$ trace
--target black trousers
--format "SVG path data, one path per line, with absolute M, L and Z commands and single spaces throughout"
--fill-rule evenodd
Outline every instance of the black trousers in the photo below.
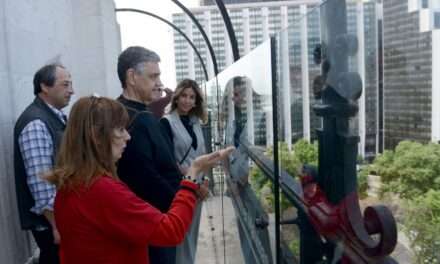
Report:
M 51 228 L 41 231 L 31 230 L 31 231 L 36 242 L 40 250 L 39 262 L 37 263 L 42 264 L 60 264 L 58 252 L 59 250 L 58 245 L 54 244 L 54 240 L 52 230 Z
M 148 246 L 149 254 L 150 264 L 175 264 L 176 262 L 176 248 L 174 247 L 160 247 Z

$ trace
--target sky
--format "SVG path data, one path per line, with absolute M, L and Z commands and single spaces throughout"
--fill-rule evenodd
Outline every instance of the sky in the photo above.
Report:
M 157 52 L 161 58 L 160 69 L 161 67 L 161 79 L 165 87 L 170 87 L 173 91 L 176 85 L 174 57 L 173 38 L 173 30 L 170 26 L 155 18 L 143 14 L 131 12 L 118 12 L 117 19 L 120 26 L 121 34 L 122 49 L 134 45 L 139 45 Z M 179 7 L 170 0 L 115 0 L 116 8 L 133 8 L 143 10 L 157 15 L 171 22 L 173 13 L 179 13 L 183 12 Z M 180 2 L 188 8 L 194 7 L 198 6 L 198 0 L 181 0 Z

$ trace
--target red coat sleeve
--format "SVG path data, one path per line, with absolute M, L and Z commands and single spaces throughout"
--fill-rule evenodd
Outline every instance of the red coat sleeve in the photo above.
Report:
M 164 214 L 154 207 L 137 197 L 125 184 L 109 179 L 111 186 L 100 186 L 98 193 L 103 196 L 99 198 L 106 202 L 101 207 L 102 215 L 102 227 L 106 233 L 125 242 L 141 245 L 153 244 L 156 245 L 177 245 L 182 241 L 191 222 L 196 201 L 196 196 L 190 190 L 180 190 L 176 195 L 169 211 Z
M 147 245 L 150 236 L 155 227 L 160 221 L 162 217 L 162 213 L 158 210 L 138 197 L 123 183 L 106 177 L 94 186 L 95 202 L 98 202 L 97 207 L 100 212 L 100 226 L 103 232 L 117 240 L 119 240 L 134 244 L 143 245 Z
M 172 246 L 180 244 L 183 240 L 191 224 L 197 199 L 195 195 L 191 190 L 181 189 L 176 195 L 172 203 L 169 211 L 165 214 L 163 216 L 161 220 L 150 237 L 150 244 L 157 246 Z M 195 185 L 190 189 L 195 189 L 196 184 L 186 181 L 186 186 Z

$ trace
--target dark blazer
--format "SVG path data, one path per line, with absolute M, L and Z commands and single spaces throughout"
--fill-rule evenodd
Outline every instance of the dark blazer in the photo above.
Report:
M 118 163 L 118 175 L 122 181 L 124 181 L 134 193 L 163 212 L 168 210 L 175 195 L 178 189 L 182 176 L 179 170 L 168 138 L 162 128 L 157 118 L 150 112 L 145 104 L 129 100 L 121 96 L 117 99 L 126 107 L 130 117 L 130 122 L 128 128 L 131 138 L 128 142 L 127 146 Z

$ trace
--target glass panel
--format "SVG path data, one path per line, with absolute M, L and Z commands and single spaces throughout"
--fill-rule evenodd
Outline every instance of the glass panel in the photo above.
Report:
M 219 116 L 219 122 L 220 134 L 217 135 L 219 142 L 224 142 L 231 145 L 236 144 L 239 137 L 243 137 L 250 142 L 255 142 L 259 145 L 266 145 L 268 140 L 272 141 L 270 133 L 266 128 L 269 116 L 267 113 L 271 113 L 271 92 L 270 63 L 270 41 L 266 41 L 256 48 L 246 56 L 242 58 L 220 73 L 216 79 L 210 80 L 207 84 L 210 94 L 216 94 L 218 88 L 220 101 L 218 109 L 213 109 L 214 116 Z M 220 114 L 216 115 L 218 110 Z
M 439 32 L 440 22 L 437 1 L 404 1 L 398 0 L 376 1 L 356 1 L 328 0 L 317 6 L 304 2 L 280 4 L 279 10 L 273 3 L 267 9 L 269 15 L 277 16 L 263 20 L 265 14 L 260 7 L 249 8 L 250 33 L 248 39 L 240 34 L 240 43 L 258 48 L 228 68 L 207 86 L 208 90 L 219 86 L 218 107 L 212 111 L 218 114 L 216 140 L 239 147 L 230 161 L 228 172 L 239 188 L 229 187 L 232 199 L 240 198 L 238 212 L 246 212 L 248 226 L 263 226 L 267 219 L 270 228 L 259 230 L 260 245 L 253 244 L 244 250 L 251 251 L 262 246 L 266 258 L 274 259 L 273 217 L 274 208 L 273 185 L 267 172 L 273 170 L 273 162 L 262 163 L 252 156 L 253 162 L 249 162 L 247 155 L 261 154 L 260 158 L 273 159 L 273 137 L 278 137 L 280 163 L 275 165 L 281 170 L 282 208 L 281 219 L 289 219 L 302 212 L 301 204 L 308 193 L 297 180 L 296 175 L 304 163 L 315 165 L 320 162 L 315 185 L 325 193 L 327 205 L 350 210 L 350 216 L 344 215 L 346 221 L 337 221 L 335 225 L 343 225 L 354 232 L 349 238 L 357 242 L 351 244 L 359 250 L 346 255 L 347 259 L 364 254 L 364 262 L 351 259 L 353 263 L 368 263 L 371 258 L 365 255 L 369 240 L 359 207 L 357 192 L 357 168 L 369 173 L 370 169 L 357 161 L 370 162 L 387 148 L 385 156 L 406 154 L 392 152 L 402 140 L 408 139 L 425 143 L 440 140 L 440 108 L 439 76 L 439 59 L 440 36 Z M 425 194 L 410 200 L 412 213 L 429 223 L 433 222 L 417 208 L 434 196 L 425 187 L 439 189 L 434 180 L 427 182 L 418 180 L 417 185 L 410 188 Z M 314 263 L 341 253 L 341 248 L 335 247 L 332 253 L 323 253 L 319 243 L 312 246 L 308 244 L 301 256 L 303 263 Z M 275 34 L 276 87 L 272 87 L 269 41 L 257 46 L 266 33 L 279 29 L 285 29 Z M 299 256 L 299 232 L 296 225 L 282 225 L 282 240 Z M 418 157 L 412 156 L 391 168 L 399 168 L 415 161 Z M 304 222 L 308 238 L 316 236 L 309 222 Z M 399 171 L 398 179 L 415 179 Z M 273 123 L 277 124 L 278 134 L 274 136 Z M 272 103 L 272 88 L 278 100 Z M 272 113 L 276 110 L 279 115 L 272 121 Z M 380 234 L 375 239 L 385 239 L 386 234 Z M 435 149 L 424 156 L 435 156 Z M 390 183 L 402 186 L 402 181 L 394 181 Z M 285 199 L 292 194 L 297 198 Z M 344 254 L 350 248 L 344 246 Z M 261 201 L 262 207 L 254 201 Z M 240 232 L 241 236 L 251 235 Z M 267 245 L 260 241 L 270 241 Z M 289 194 L 287 186 L 292 187 Z M 394 163 L 391 159 L 385 163 Z M 434 29 L 425 26 L 433 25 Z
M 321 63 L 327 48 L 325 42 L 322 48 L 321 41 L 321 27 L 323 23 L 321 9 L 313 6 L 297 6 L 296 8 L 290 7 L 286 19 L 289 27 L 277 34 L 278 82 L 279 80 L 281 119 L 280 136 L 289 146 L 302 138 L 313 141 L 317 139 L 315 130 L 321 126 L 321 121 L 314 113 L 312 107 L 320 101 L 320 94 L 323 87 L 323 80 L 321 69 L 327 62 Z M 340 48 L 348 50 L 357 49 L 344 64 L 347 71 L 359 73 L 363 79 L 365 89 L 359 104 L 361 116 L 353 118 L 350 123 L 354 133 L 363 134 L 359 154 L 363 156 L 373 155 L 377 152 L 378 124 L 377 120 L 378 110 L 378 47 L 377 4 L 372 1 L 365 1 L 361 4 L 349 1 L 346 8 L 347 12 L 345 25 L 348 46 Z M 327 82 L 337 88 L 338 77 L 334 73 L 334 69 L 330 66 Z
M 374 1 L 326 1 L 319 6 L 305 5 L 290 7 L 286 12 L 281 14 L 281 19 L 288 27 L 276 34 L 277 76 L 278 99 L 273 106 L 279 110 L 277 123 L 279 132 L 279 167 L 281 172 L 287 172 L 289 177 L 293 178 L 291 187 L 300 189 L 301 184 L 295 178 L 304 164 L 318 166 L 318 129 L 325 127 L 321 117 L 317 111 L 326 107 L 332 100 L 322 98 L 323 94 L 332 90 L 331 98 L 337 98 L 339 104 L 347 108 L 345 112 L 351 117 L 336 122 L 343 132 L 360 136 L 359 145 L 353 144 L 348 147 L 353 152 L 328 150 L 325 154 L 331 164 L 342 163 L 341 167 L 328 167 L 328 170 L 344 168 L 351 173 L 323 173 L 328 199 L 339 202 L 350 192 L 355 191 L 356 181 L 356 171 L 352 170 L 358 154 L 354 148 L 359 147 L 359 156 L 374 156 L 378 149 L 378 98 L 379 94 L 378 61 L 378 4 Z M 282 241 L 299 257 L 300 232 L 297 225 L 282 225 Z M 300 213 L 291 201 L 281 195 L 281 218 L 287 220 L 294 218 Z M 323 252 L 321 258 L 319 248 L 313 249 L 308 248 L 303 252 L 305 264 L 321 260 L 326 257 Z M 282 186 L 282 190 L 288 181 L 281 173 Z M 303 231 L 309 237 L 314 231 Z M 341 152 L 349 155 L 348 160 Z M 334 8 L 327 8 L 330 3 Z M 355 115 L 357 108 L 359 113 Z M 340 5 L 335 7 L 336 2 Z M 303 193 L 297 192 L 299 196 Z
M 320 9 L 313 5 L 298 5 L 291 7 L 281 15 L 282 24 L 289 26 L 275 35 L 277 60 L 277 78 L 278 100 L 273 104 L 278 110 L 278 124 L 279 140 L 278 144 L 280 177 L 281 185 L 289 185 L 296 193 L 298 199 L 302 200 L 302 188 L 297 177 L 298 172 L 301 168 L 303 162 L 317 165 L 317 146 L 307 142 L 317 140 L 316 129 L 321 126 L 321 121 L 314 113 L 312 108 L 320 99 L 320 90 L 321 66 L 316 63 L 316 54 L 321 53 Z M 281 227 L 281 246 L 284 257 L 287 252 L 293 253 L 294 259 L 300 259 L 300 231 L 297 225 L 284 223 Z M 280 195 L 281 207 L 280 217 L 282 221 L 289 221 L 298 217 L 298 210 L 284 194 Z M 304 151 L 304 147 L 311 149 L 313 153 L 308 160 L 299 159 L 297 154 L 294 154 L 293 147 L 302 144 L 303 149 L 296 152 Z
M 254 196 L 257 192 L 248 182 L 252 182 L 254 170 L 250 165 L 250 159 L 244 146 L 265 149 L 268 145 L 273 144 L 272 101 L 271 56 L 270 42 L 269 40 L 261 44 L 248 54 L 221 72 L 216 79 L 211 80 L 207 83 L 208 93 L 218 95 L 219 103 L 216 109 L 212 109 L 213 116 L 216 116 L 215 125 L 218 129 L 216 136 L 217 141 L 225 145 L 233 145 L 237 148 L 231 156 L 225 172 L 227 176 L 226 181 L 229 194 L 234 205 L 238 223 L 239 233 L 243 253 L 246 263 L 273 263 L 274 236 L 273 205 L 268 203 L 263 208 L 260 202 L 260 195 Z M 270 181 L 262 174 L 260 180 Z M 273 201 L 273 197 L 269 194 L 266 198 Z

